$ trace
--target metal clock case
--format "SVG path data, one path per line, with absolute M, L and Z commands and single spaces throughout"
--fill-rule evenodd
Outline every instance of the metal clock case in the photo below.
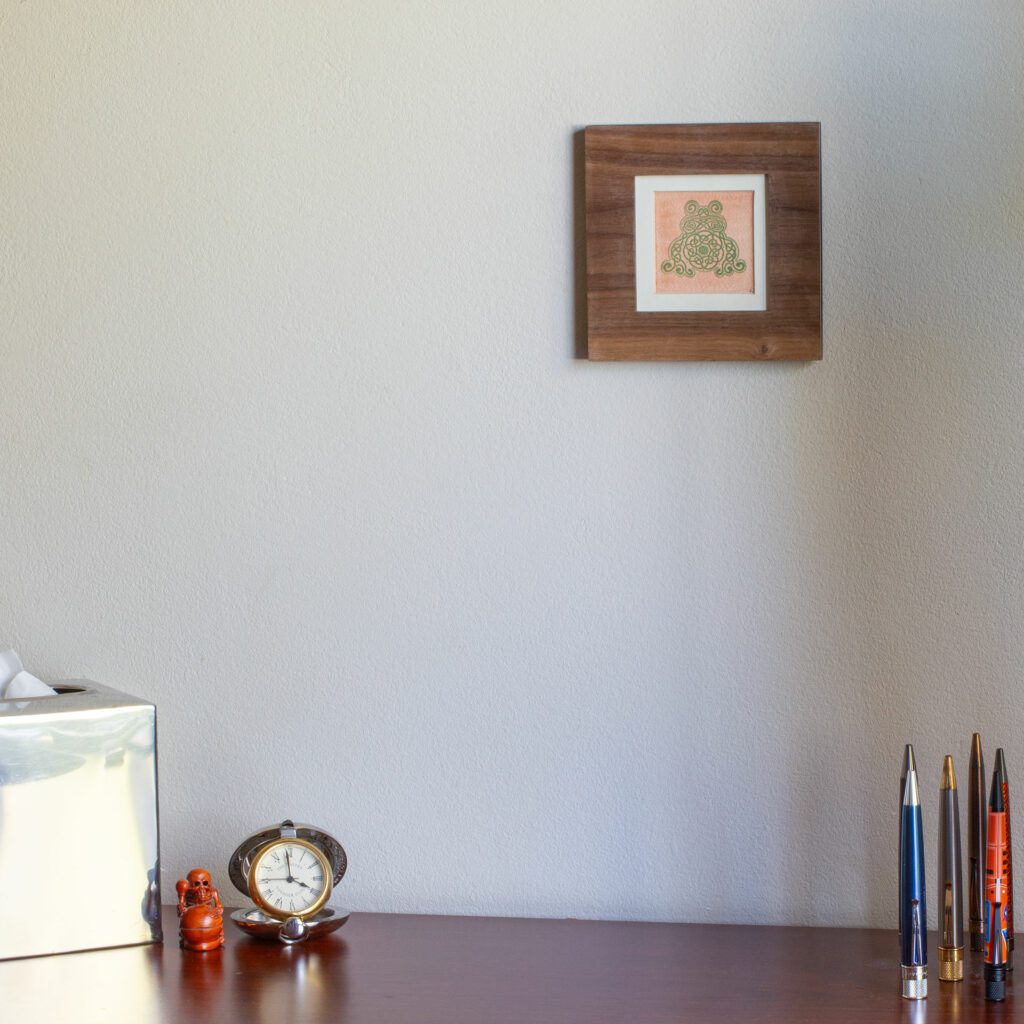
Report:
M 320 936 L 338 928 L 348 919 L 348 912 L 327 905 L 334 887 L 342 878 L 347 867 L 347 857 L 340 843 L 331 835 L 318 828 L 286 820 L 279 825 L 260 830 L 243 840 L 232 856 L 229 865 L 229 877 L 236 888 L 254 901 L 259 909 L 237 911 L 231 915 L 235 924 L 248 934 L 258 938 L 276 938 L 288 944 Z

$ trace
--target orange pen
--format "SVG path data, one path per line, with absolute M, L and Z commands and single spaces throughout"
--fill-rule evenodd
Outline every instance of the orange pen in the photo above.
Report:
M 985 904 L 985 951 L 984 972 L 986 1001 L 1004 1001 L 1008 950 L 1008 904 L 1007 899 L 1008 853 L 1005 806 L 1001 774 L 998 765 L 993 775 L 987 823 L 987 849 Z
M 1007 971 L 1013 971 L 1014 931 L 1014 897 L 1012 851 L 1012 840 L 1011 809 L 1008 782 L 1008 776 L 1003 748 L 998 748 L 996 752 L 996 769 L 1000 773 L 1006 823 L 1007 872 L 1006 887 L 1007 931 L 1007 945 L 1008 949 L 1007 964 Z

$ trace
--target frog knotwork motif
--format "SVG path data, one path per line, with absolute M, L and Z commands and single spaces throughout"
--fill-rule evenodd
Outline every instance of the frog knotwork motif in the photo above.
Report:
M 661 263 L 661 271 L 691 278 L 698 272 L 712 272 L 718 277 L 745 272 L 748 263 L 740 259 L 736 242 L 725 233 L 728 221 L 720 214 L 723 208 L 720 200 L 712 200 L 705 207 L 691 199 L 685 205 L 686 216 L 680 221 L 680 236 L 674 239 L 669 246 L 669 258 Z

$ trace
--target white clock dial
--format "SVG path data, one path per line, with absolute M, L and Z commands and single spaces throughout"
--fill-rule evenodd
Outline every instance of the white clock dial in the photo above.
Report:
M 309 842 L 297 839 L 283 839 L 265 846 L 252 863 L 249 875 L 250 896 L 267 913 L 280 918 L 293 916 L 302 917 L 312 915 L 323 906 L 330 894 L 331 884 L 330 867 L 324 854 Z

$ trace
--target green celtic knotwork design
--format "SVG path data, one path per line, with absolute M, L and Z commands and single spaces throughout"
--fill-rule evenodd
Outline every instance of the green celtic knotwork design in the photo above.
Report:
M 721 213 L 723 208 L 720 200 L 713 200 L 703 207 L 695 200 L 690 199 L 685 206 L 686 216 L 680 222 L 681 234 L 670 243 L 669 258 L 661 263 L 661 271 L 691 278 L 698 272 L 712 272 L 718 277 L 742 273 L 747 269 L 747 263 L 739 258 L 736 242 L 724 233 L 728 223 Z

